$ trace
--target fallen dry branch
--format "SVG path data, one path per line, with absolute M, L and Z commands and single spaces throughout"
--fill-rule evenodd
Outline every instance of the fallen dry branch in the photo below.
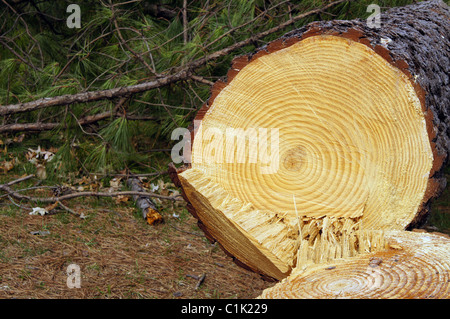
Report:
M 127 177 L 127 178 L 131 176 L 131 174 L 129 173 L 116 173 L 118 174 L 110 173 L 89 173 L 89 175 L 105 176 L 116 177 Z M 152 173 L 132 174 L 133 177 L 143 177 L 156 176 L 168 174 L 169 173 L 166 169 L 166 171 L 160 171 Z
M 48 98 L 44 98 L 29 102 L 3 106 L 0 109 L 0 115 L 5 115 L 36 110 L 54 106 L 63 106 L 75 103 L 81 103 L 92 102 L 105 99 L 112 99 L 118 97 L 129 96 L 138 93 L 144 92 L 153 89 L 162 87 L 177 81 L 184 80 L 188 78 L 190 74 L 188 71 L 184 70 L 175 74 L 151 81 L 127 87 L 122 87 L 106 90 L 84 92 L 71 95 L 66 95 Z
M 26 132 L 45 131 L 52 130 L 65 124 L 57 123 L 51 123 L 37 122 L 35 123 L 20 123 L 8 124 L 0 126 L 0 133 L 13 132 Z M 144 120 L 153 121 L 158 119 L 152 116 L 145 116 L 124 115 L 126 116 L 109 111 L 91 115 L 90 115 L 77 120 L 77 123 L 72 126 L 83 126 L 95 123 L 99 121 L 107 119 L 113 117 L 115 118 L 120 117 L 124 117 L 128 120 Z
M 137 196 L 142 199 L 151 197 L 158 198 L 164 200 L 168 200 L 175 201 L 182 195 L 170 196 L 166 196 L 147 192 L 143 191 L 130 191 L 108 192 L 96 192 L 92 191 L 80 192 L 74 192 L 66 194 L 60 196 L 44 197 L 37 197 L 21 194 L 22 192 L 33 189 L 39 188 L 41 187 L 33 187 L 22 189 L 21 188 L 20 192 L 12 189 L 11 186 L 18 183 L 29 179 L 35 176 L 33 175 L 30 175 L 14 180 L 4 184 L 0 184 L 0 190 L 5 192 L 6 195 L 18 200 L 28 201 L 40 203 L 53 203 L 76 198 L 81 197 L 107 197 L 130 196 Z M 43 189 L 46 186 L 42 186 Z
M 338 0 L 319 8 L 298 15 L 277 26 L 263 32 L 254 35 L 244 40 L 210 54 L 204 57 L 188 63 L 172 73 L 151 81 L 146 82 L 126 87 L 120 87 L 112 89 L 77 93 L 77 94 L 43 98 L 33 101 L 22 103 L 6 105 L 0 107 L 0 115 L 3 116 L 16 113 L 27 112 L 49 107 L 63 106 L 75 103 L 82 103 L 127 96 L 163 87 L 176 82 L 191 79 L 193 75 L 193 71 L 209 62 L 225 56 L 238 49 L 251 44 L 269 35 L 279 31 L 296 22 L 302 19 L 322 12 L 332 7 L 344 2 L 350 2 L 353 0 Z
M 172 196 L 165 196 L 152 193 L 144 192 L 131 191 L 111 192 L 90 192 L 92 191 L 84 192 L 77 192 L 64 195 L 57 197 L 47 197 L 43 198 L 39 197 L 33 197 L 25 195 L 20 194 L 16 192 L 6 185 L 0 185 L 0 190 L 3 190 L 10 194 L 13 198 L 35 202 L 49 203 L 81 197 L 106 197 L 129 196 L 133 196 L 152 197 L 167 200 L 175 201 L 176 199 L 182 195 Z
M 65 205 L 60 201 L 55 202 L 63 209 L 68 212 L 76 216 L 80 216 L 80 214 L 79 214 L 70 208 Z
M 57 127 L 63 125 L 60 123 L 48 123 L 38 122 L 36 123 L 21 123 L 7 124 L 0 127 L 0 133 L 11 132 L 36 131 L 42 131 L 55 129 Z M 94 123 L 108 118 L 113 116 L 113 112 L 109 111 L 103 112 L 98 114 L 87 116 L 76 121 L 79 123 L 76 125 L 86 125 Z
M 25 181 L 34 177 L 36 176 L 33 174 L 32 174 L 16 179 L 5 184 L 7 186 L 11 186 L 18 183 Z

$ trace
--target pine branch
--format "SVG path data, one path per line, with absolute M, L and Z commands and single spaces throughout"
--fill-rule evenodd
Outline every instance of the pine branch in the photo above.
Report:
M 117 21 L 116 12 L 113 5 L 110 6 L 110 7 L 112 11 L 113 17 L 112 17 L 114 25 L 120 40 L 121 45 L 122 45 L 136 57 L 149 71 L 152 74 L 159 76 L 155 70 L 143 59 L 141 55 L 135 52 L 128 44 L 123 37 L 119 26 Z
M 2 37 L 0 37 L 0 42 L 1 44 L 21 61 L 27 65 L 32 68 L 36 71 L 42 71 L 42 69 L 38 68 L 37 67 L 33 65 L 31 61 L 28 61 L 18 53 L 11 47 L 5 42 L 2 39 Z
M 22 16 L 22 14 L 18 13 L 14 8 L 14 7 L 9 4 L 6 0 L 0 0 L 12 11 L 13 11 L 22 22 L 29 37 L 33 40 L 39 51 L 41 59 L 41 68 L 44 68 L 44 62 L 43 53 L 38 41 L 33 36 L 30 31 L 28 25 Z
M 0 133 L 13 132 L 35 132 L 52 130 L 62 125 L 59 123 L 53 123 L 37 122 L 35 123 L 20 123 L 8 124 L 0 126 Z M 87 116 L 80 119 L 77 119 L 77 123 L 72 125 L 74 127 L 79 125 L 83 126 L 95 123 L 99 121 L 107 119 L 113 117 L 124 117 L 128 120 L 151 121 L 157 121 L 158 119 L 152 116 L 137 116 L 130 114 L 125 115 L 117 114 L 111 111 L 107 111 L 98 114 L 92 115 Z
M 298 21 L 309 16 L 317 14 L 332 7 L 345 2 L 351 2 L 355 0 L 338 0 L 319 8 L 298 15 L 273 28 L 254 35 L 248 38 L 223 49 L 219 50 L 204 57 L 191 62 L 180 68 L 175 73 L 166 75 L 151 81 L 135 85 L 104 90 L 85 92 L 48 98 L 44 98 L 29 102 L 2 106 L 0 108 L 0 115 L 5 115 L 36 110 L 49 107 L 63 106 L 75 103 L 81 103 L 92 102 L 105 99 L 112 99 L 118 97 L 128 96 L 146 91 L 163 87 L 176 82 L 191 79 L 193 70 L 219 58 L 225 56 L 238 49 L 244 47 L 273 33 L 277 32 Z
M 56 106 L 63 106 L 75 103 L 81 103 L 92 102 L 100 100 L 117 98 L 118 97 L 129 96 L 137 93 L 141 93 L 149 90 L 162 87 L 178 81 L 187 79 L 189 77 L 190 73 L 184 70 L 175 74 L 166 76 L 156 80 L 126 87 L 122 87 L 111 89 L 85 92 L 69 95 L 58 96 L 49 98 L 43 98 L 29 102 L 3 106 L 0 107 L 0 115 L 5 115 L 30 111 Z

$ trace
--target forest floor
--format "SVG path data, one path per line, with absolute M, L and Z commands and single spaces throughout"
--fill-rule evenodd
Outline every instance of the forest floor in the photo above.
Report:
M 238 267 L 217 245 L 211 245 L 197 226 L 196 221 L 187 211 L 182 200 L 171 203 L 164 202 L 161 211 L 166 222 L 156 225 L 148 225 L 132 202 L 126 198 L 117 199 L 88 197 L 73 199 L 66 205 L 85 217 L 81 218 L 62 210 L 54 214 L 30 215 L 29 210 L 13 206 L 7 197 L 3 195 L 0 199 L 0 298 L 35 298 L 39 299 L 68 298 L 126 298 L 133 299 L 206 298 L 210 299 L 227 298 L 255 298 L 266 288 L 275 284 L 263 281 L 258 275 Z M 450 192 L 448 186 L 443 195 L 433 204 L 433 215 L 424 229 L 450 234 Z M 80 288 L 69 288 L 67 269 L 72 263 L 80 266 L 81 278 Z M 3 176 L 0 181 L 12 180 L 20 176 Z M 160 181 L 161 188 L 171 185 Z M 446 178 L 450 178 L 448 167 Z M 45 190 L 39 196 L 45 196 Z
M 254 298 L 273 283 L 265 282 L 257 275 L 239 267 L 216 245 L 211 245 L 196 224 L 196 220 L 187 212 L 182 201 L 178 202 L 161 212 L 165 220 L 162 224 L 148 225 L 132 203 L 108 198 L 81 198 L 65 203 L 73 210 L 84 215 L 83 219 L 65 211 L 43 215 L 30 215 L 28 210 L 9 205 L 7 196 L 0 200 L 0 286 L 0 298 L 90 298 L 143 298 L 147 299 L 174 298 Z M 67 267 L 72 264 L 79 265 L 81 274 L 81 288 L 68 288 Z

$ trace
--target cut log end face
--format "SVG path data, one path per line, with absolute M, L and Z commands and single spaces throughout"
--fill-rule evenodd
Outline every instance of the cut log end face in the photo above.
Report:
M 263 273 L 278 279 L 286 277 L 295 266 L 351 256 L 363 252 L 385 249 L 380 236 L 368 230 L 402 230 L 415 218 L 424 199 L 434 159 L 420 100 L 409 78 L 366 45 L 338 36 L 320 35 L 309 37 L 278 51 L 259 56 L 244 66 L 218 94 L 201 120 L 193 142 L 191 168 L 178 175 L 187 197 L 204 225 L 223 247 L 242 262 Z

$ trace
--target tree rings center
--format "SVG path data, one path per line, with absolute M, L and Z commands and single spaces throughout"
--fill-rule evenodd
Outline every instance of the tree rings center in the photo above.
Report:
M 292 172 L 296 172 L 300 171 L 301 168 L 304 160 L 305 154 L 304 150 L 300 147 L 296 147 L 290 149 L 285 153 L 281 156 L 281 160 L 285 169 Z

